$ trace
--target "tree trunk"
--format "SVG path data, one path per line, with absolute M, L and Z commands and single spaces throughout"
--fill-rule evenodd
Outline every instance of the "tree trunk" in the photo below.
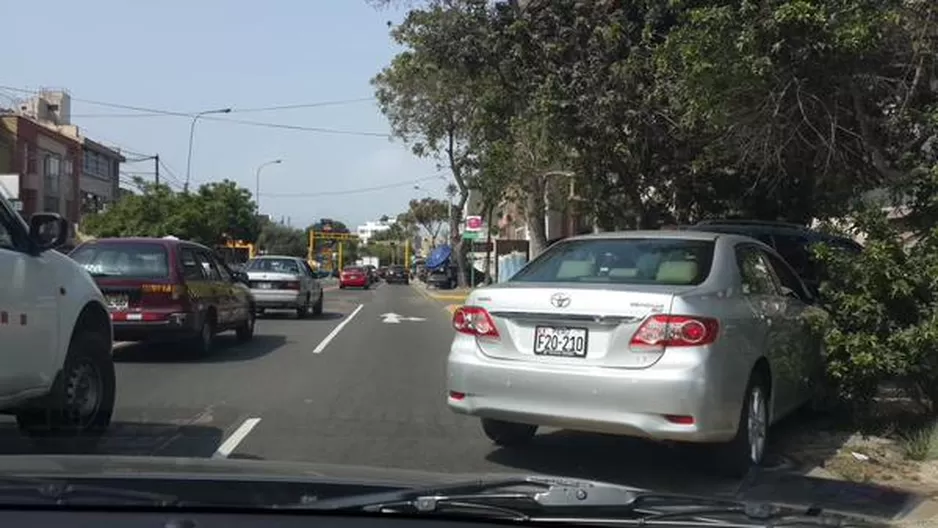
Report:
M 485 284 L 490 284 L 496 281 L 492 274 L 491 258 L 492 242 L 492 216 L 494 213 L 494 206 L 489 206 L 486 210 L 486 247 L 484 277 L 485 275 Z
M 531 261 L 547 248 L 547 236 L 545 222 L 547 212 L 545 194 L 544 178 L 536 179 L 525 199 L 525 218 L 529 236 L 530 257 Z
M 458 205 L 452 208 L 450 218 L 450 234 L 452 249 L 453 249 L 451 258 L 456 258 L 458 270 L 458 287 L 465 288 L 468 284 L 468 277 L 469 265 L 467 257 L 467 251 L 468 245 L 464 244 L 459 227 L 462 219 L 462 213 L 468 200 L 468 190 L 461 190 Z

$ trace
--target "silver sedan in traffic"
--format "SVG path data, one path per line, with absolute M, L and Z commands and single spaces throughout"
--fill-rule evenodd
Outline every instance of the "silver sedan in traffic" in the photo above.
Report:
M 808 311 L 818 309 L 800 280 L 780 256 L 762 242 L 743 236 L 689 231 L 635 231 L 574 237 L 555 244 L 506 282 L 477 289 L 453 315 L 455 334 L 448 360 L 448 405 L 453 411 L 481 417 L 484 432 L 498 445 L 517 445 L 532 438 L 539 425 L 671 441 L 716 444 L 723 470 L 739 475 L 763 461 L 770 425 L 806 402 L 822 369 L 820 339 L 808 330 Z
M 296 311 L 298 317 L 302 318 L 308 315 L 320 315 L 323 310 L 323 290 L 317 276 L 303 259 L 290 256 L 265 255 L 250 260 L 245 266 L 257 310 L 262 312 L 268 309 L 287 309 Z

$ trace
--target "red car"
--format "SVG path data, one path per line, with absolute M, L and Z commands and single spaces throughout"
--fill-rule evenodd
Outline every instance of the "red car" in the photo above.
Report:
M 106 298 L 110 309 L 115 341 L 138 341 L 172 339 L 187 340 L 195 352 L 203 354 L 212 351 L 216 333 L 234 329 L 239 340 L 246 341 L 253 337 L 255 317 L 254 300 L 243 272 L 233 272 L 207 247 L 183 240 L 150 238 L 116 238 L 91 241 L 80 245 L 68 255 L 89 272 Z
M 347 287 L 356 287 L 365 289 L 369 289 L 371 281 L 368 273 L 364 268 L 358 267 L 345 267 L 342 271 L 339 278 L 340 286 L 343 289 Z

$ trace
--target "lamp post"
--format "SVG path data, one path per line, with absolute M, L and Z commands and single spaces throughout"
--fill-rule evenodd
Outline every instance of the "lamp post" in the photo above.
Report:
M 259 190 L 260 180 L 260 175 L 263 168 L 270 165 L 283 163 L 281 159 L 276 159 L 263 163 L 257 167 L 255 172 L 256 180 L 255 197 L 255 201 L 257 206 L 258 214 L 260 214 L 260 194 Z
M 226 114 L 231 112 L 231 108 L 224 108 L 222 109 L 208 110 L 200 112 L 194 115 L 190 126 L 190 130 L 188 146 L 187 166 L 186 171 L 186 178 L 184 184 L 184 192 L 188 192 L 190 180 L 191 166 L 194 132 L 196 123 L 202 116 L 212 114 Z

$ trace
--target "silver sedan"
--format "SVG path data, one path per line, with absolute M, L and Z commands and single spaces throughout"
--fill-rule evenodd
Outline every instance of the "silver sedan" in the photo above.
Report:
M 304 260 L 297 257 L 266 255 L 250 260 L 245 267 L 256 308 L 260 311 L 268 309 L 284 309 L 295 310 L 298 316 L 302 318 L 310 314 L 319 316 L 323 310 L 323 291 L 320 282 L 315 274 Z
M 457 412 L 481 417 L 484 433 L 498 445 L 517 445 L 532 438 L 539 425 L 671 441 L 716 444 L 723 470 L 739 475 L 763 461 L 770 425 L 806 402 L 822 369 L 820 340 L 807 330 L 806 312 L 818 309 L 793 271 L 768 245 L 744 236 L 688 231 L 638 231 L 574 237 L 554 245 L 506 282 L 475 290 L 453 316 L 455 335 L 448 360 L 448 407 Z

